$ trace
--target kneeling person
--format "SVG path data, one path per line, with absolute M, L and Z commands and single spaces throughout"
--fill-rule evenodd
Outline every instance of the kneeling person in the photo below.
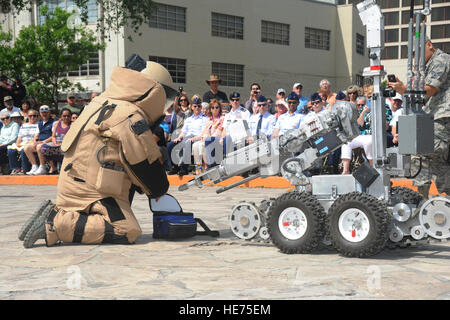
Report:
M 65 154 L 58 183 L 58 191 L 56 205 L 46 200 L 23 227 L 18 238 L 23 239 L 25 248 L 29 248 L 39 239 L 45 239 L 47 246 L 55 245 L 58 241 L 88 244 L 111 243 L 133 243 L 141 234 L 141 229 L 130 207 L 129 194 L 132 184 L 138 187 L 151 198 L 161 197 L 168 189 L 169 185 L 162 162 L 160 151 L 151 130 L 151 125 L 159 125 L 158 121 L 164 113 L 165 108 L 171 104 L 176 93 L 169 73 L 165 68 L 155 62 L 147 62 L 147 68 L 140 72 L 118 67 L 113 70 L 109 88 L 101 95 L 93 99 L 70 129 L 64 139 L 61 147 Z

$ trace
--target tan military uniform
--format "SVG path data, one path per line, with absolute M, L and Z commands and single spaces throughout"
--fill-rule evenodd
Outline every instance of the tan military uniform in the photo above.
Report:
M 133 243 L 141 234 L 141 229 L 130 207 L 128 197 L 131 184 L 137 185 L 146 194 L 153 197 L 161 196 L 167 191 L 169 184 L 163 167 L 160 161 L 161 154 L 149 127 L 163 114 L 166 96 L 163 87 L 145 74 L 118 67 L 112 73 L 109 88 L 88 105 L 66 135 L 62 144 L 62 149 L 65 153 L 58 184 L 58 191 L 55 211 L 48 218 L 46 226 L 46 245 L 52 245 L 59 241 L 95 244 L 105 242 Z

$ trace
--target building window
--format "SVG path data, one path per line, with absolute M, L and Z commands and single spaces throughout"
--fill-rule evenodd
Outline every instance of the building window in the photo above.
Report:
M 155 3 L 156 5 L 155 9 L 150 19 L 149 24 L 150 28 L 155 28 L 175 31 L 186 32 L 186 8 L 182 7 Z
M 346 4 L 346 0 L 337 0 L 337 5 L 342 5 Z
M 439 7 L 437 8 L 433 8 L 431 11 L 431 21 L 437 21 L 450 20 L 450 7 Z
M 326 30 L 311 28 L 305 27 L 305 48 L 309 48 L 326 50 L 330 50 L 330 31 Z
M 386 43 L 393 42 L 398 42 L 399 40 L 399 30 L 397 29 L 386 29 L 385 32 L 385 41 Z
M 401 23 L 404 24 L 409 24 L 410 16 L 410 12 L 409 10 L 407 11 L 402 11 L 401 16 Z M 415 22 L 415 15 L 413 15 L 413 22 Z
M 58 7 L 67 11 L 72 11 L 76 6 L 74 0 L 43 0 L 39 8 L 39 13 L 42 6 L 46 5 L 48 8 L 48 12 L 52 12 Z M 93 23 L 97 22 L 98 16 L 97 0 L 87 0 L 87 13 L 88 23 Z M 45 21 L 45 17 L 39 14 L 39 24 L 43 24 Z M 82 13 L 84 12 L 79 12 Z
M 244 18 L 242 17 L 235 16 L 217 13 L 212 12 L 212 36 L 214 36 L 235 39 L 243 39 L 243 24 Z
M 182 59 L 163 57 L 154 56 L 150 56 L 148 60 L 156 62 L 164 66 L 169 72 L 171 76 L 173 81 L 176 83 L 186 83 L 186 59 Z
M 446 3 L 450 2 L 450 0 L 432 0 L 432 2 L 433 4 Z
M 358 33 L 356 33 L 356 52 L 359 54 L 364 55 L 365 41 L 365 37 L 362 35 Z
M 265 21 L 263 20 L 261 23 L 261 41 L 266 43 L 270 43 L 284 45 L 289 45 L 290 33 L 290 25 L 281 23 Z
M 383 60 L 394 59 L 398 59 L 398 46 L 388 46 L 382 51 L 382 55 L 381 59 Z
M 364 83 L 364 77 L 362 75 L 358 74 L 356 74 L 355 77 L 355 83 L 353 84 L 359 85 L 357 86 L 363 87 Z
M 408 41 L 408 28 L 402 28 L 401 31 L 401 41 Z
M 384 14 L 385 20 L 385 24 L 386 26 L 391 25 L 398 25 L 399 23 L 399 12 L 385 12 Z
M 76 77 L 87 76 L 98 76 L 100 67 L 99 60 L 99 54 L 99 52 L 92 53 L 91 57 L 86 63 L 81 65 L 78 69 L 70 71 L 67 73 L 62 74 L 62 76 Z
M 222 85 L 226 86 L 235 87 L 244 87 L 244 65 L 232 64 L 212 62 L 212 74 L 218 75 L 222 82 Z
M 450 36 L 450 24 L 446 24 L 448 25 L 437 25 L 431 26 L 431 39 L 449 38 Z
M 399 0 L 377 0 L 377 3 L 380 5 L 381 9 L 394 8 L 398 8 L 399 6 Z
M 450 54 L 450 42 L 443 42 L 441 43 L 433 43 L 433 46 L 436 48 L 438 48 L 444 52 L 448 54 Z
M 407 59 L 408 55 L 408 46 L 406 45 L 402 45 L 401 48 L 401 59 Z

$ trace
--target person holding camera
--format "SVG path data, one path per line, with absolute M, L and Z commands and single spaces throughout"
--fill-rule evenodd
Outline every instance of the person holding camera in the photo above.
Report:
M 249 114 L 253 114 L 253 106 L 258 103 L 257 102 L 258 99 L 261 94 L 261 88 L 259 84 L 257 83 L 252 83 L 251 85 L 250 98 L 246 101 L 245 106 L 245 108 L 251 113 Z
M 213 99 L 214 99 L 218 100 L 221 104 L 223 103 L 227 103 L 229 102 L 226 93 L 221 91 L 218 89 L 219 85 L 221 82 L 221 80 L 218 75 L 210 75 L 209 79 L 205 82 L 210 86 L 210 90 L 204 93 L 202 101 L 208 103 Z

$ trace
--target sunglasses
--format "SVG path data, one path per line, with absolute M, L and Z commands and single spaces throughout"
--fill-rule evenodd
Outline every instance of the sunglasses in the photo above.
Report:
M 180 99 L 180 102 L 186 102 L 188 100 L 186 99 Z
M 211 109 L 220 109 L 220 107 L 218 106 L 212 106 Z
M 299 102 L 295 101 L 289 101 L 287 102 L 290 106 L 290 104 L 296 104 Z
M 357 94 L 357 92 L 350 92 L 347 94 Z
M 235 99 L 231 99 L 231 101 L 236 102 L 237 102 L 241 99 L 237 98 L 233 98 Z
M 310 103 L 313 105 L 321 104 L 320 103 L 321 101 L 315 101 Z
M 5 118 L 0 118 L 1 121 L 11 118 L 9 117 L 3 117 Z
M 201 106 L 199 105 L 193 105 L 194 108 L 198 108 L 196 107 L 201 108 Z
M 267 103 L 263 103 L 265 104 L 257 104 L 258 107 L 262 107 L 267 105 Z
M 359 106 L 364 106 L 366 104 L 356 104 Z
M 61 117 L 65 118 L 69 118 L 72 116 L 70 115 L 64 115 Z
M 38 115 L 36 114 L 31 114 L 33 115 L 29 115 L 29 117 L 38 117 Z

